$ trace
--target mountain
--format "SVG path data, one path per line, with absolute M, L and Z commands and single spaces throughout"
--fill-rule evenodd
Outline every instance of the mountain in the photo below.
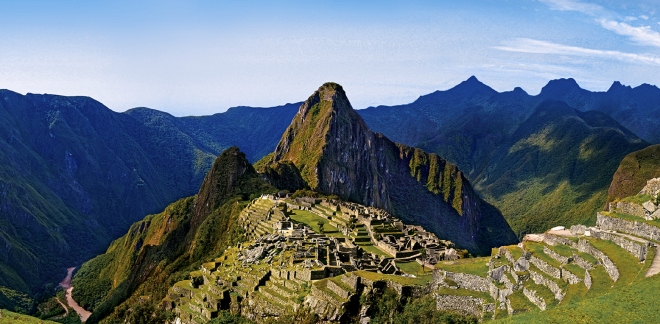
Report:
M 607 203 L 627 197 L 637 195 L 646 184 L 649 179 L 660 177 L 660 145 L 653 145 L 640 150 L 626 155 L 620 163 L 616 171 L 613 176 L 608 192 Z
M 460 170 L 435 154 L 429 154 L 421 150 L 392 142 L 381 134 L 372 132 L 351 105 L 342 87 L 334 83 L 326 83 L 310 96 L 302 105 L 271 156 L 271 163 L 291 162 L 299 169 L 302 177 L 312 190 L 325 194 L 335 195 L 342 199 L 384 209 L 406 222 L 422 225 L 436 233 L 439 237 L 452 241 L 476 254 L 488 254 L 492 247 L 516 242 L 515 236 L 498 211 L 478 196 Z
M 155 110 L 140 108 L 121 113 L 114 112 L 91 98 L 33 94 L 23 95 L 5 90 L 0 91 L 0 308 L 28 310 L 32 307 L 30 300 L 34 293 L 42 290 L 46 282 L 57 282 L 64 276 L 66 268 L 77 265 L 103 251 L 111 240 L 124 234 L 130 225 L 148 214 L 157 212 L 175 200 L 196 193 L 217 154 L 234 144 L 244 145 L 251 153 L 247 157 L 256 160 L 274 148 L 280 136 L 295 113 L 297 106 L 289 105 L 267 109 L 239 107 L 211 116 L 178 118 Z
M 640 149 L 648 145 L 605 114 L 597 111 L 579 112 L 559 101 L 545 101 L 538 106 L 536 111 L 493 153 L 488 169 L 477 177 L 477 188 L 502 211 L 517 232 L 528 233 L 539 232 L 540 228 L 549 228 L 560 225 L 591 224 L 595 223 L 595 212 L 601 209 L 607 196 L 606 189 L 609 185 L 608 175 L 613 174 L 622 158 L 632 150 Z
M 581 89 L 575 80 L 569 78 L 550 81 L 537 97 L 541 100 L 550 99 L 563 101 L 575 109 L 582 111 L 596 110 L 606 113 L 616 120 L 624 127 L 630 130 L 644 140 L 655 144 L 660 143 L 660 135 L 656 130 L 660 123 L 657 117 L 660 113 L 660 89 L 653 85 L 645 84 L 635 87 L 625 86 L 617 81 L 605 92 L 593 92 Z
M 519 88 L 501 94 L 472 77 L 448 91 L 438 91 L 421 97 L 411 104 L 390 107 L 380 106 L 357 111 L 370 127 L 397 141 L 435 153 L 456 164 L 473 184 L 477 192 L 498 207 L 518 234 L 545 230 L 549 224 L 566 225 L 595 221 L 593 214 L 604 205 L 609 182 L 620 160 L 627 154 L 649 145 L 637 136 L 637 131 L 644 133 L 639 127 L 629 130 L 620 124 L 624 122 L 634 128 L 636 124 L 624 118 L 629 105 L 645 104 L 637 113 L 647 120 L 654 120 L 653 116 L 655 87 L 645 86 L 617 89 L 617 82 L 608 93 L 594 93 L 580 88 L 573 79 L 552 80 L 538 96 L 531 96 Z M 597 146 L 603 148 L 593 149 L 596 154 L 583 154 L 577 149 Z M 616 97 L 619 91 L 624 91 L 624 98 Z M 568 104 L 561 104 L 560 100 L 567 100 Z
M 72 282 L 74 287 L 73 296 L 83 307 L 94 311 L 89 321 L 93 323 L 108 316 L 118 319 L 125 319 L 131 316 L 131 307 L 139 302 L 140 296 L 149 295 L 156 304 L 165 297 L 168 288 L 183 274 L 199 267 L 203 259 L 223 251 L 229 245 L 235 244 L 242 235 L 236 225 L 236 217 L 253 195 L 276 190 L 258 175 L 243 153 L 235 146 L 224 151 L 216 160 L 204 180 L 197 195 L 181 199 L 165 208 L 163 212 L 148 216 L 132 225 L 126 234 L 113 242 L 106 252 L 86 262 L 76 274 Z

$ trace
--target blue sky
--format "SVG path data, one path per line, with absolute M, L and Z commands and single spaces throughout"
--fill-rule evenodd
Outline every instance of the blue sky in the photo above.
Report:
M 269 106 L 305 100 L 322 82 L 335 81 L 344 86 L 355 108 L 407 103 L 426 93 L 449 88 L 473 75 L 500 92 L 519 86 L 534 95 L 551 79 L 573 77 L 585 89 L 604 91 L 616 80 L 628 85 L 660 84 L 660 5 L 657 0 L 623 1 L 526 0 L 436 1 L 329 1 L 315 4 L 305 1 L 202 1 L 150 0 L 78 1 L 0 1 L 0 87 L 23 93 L 47 93 L 91 96 L 117 112 L 143 105 L 179 116 L 212 114 L 236 105 Z

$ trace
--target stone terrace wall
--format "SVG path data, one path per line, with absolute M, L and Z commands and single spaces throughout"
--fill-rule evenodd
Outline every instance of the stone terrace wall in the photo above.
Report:
M 437 270 L 438 276 L 433 277 L 437 277 L 438 283 L 445 278 L 450 279 L 454 281 L 458 284 L 460 288 L 477 291 L 486 292 L 490 292 L 491 286 L 494 286 L 492 282 L 485 278 L 478 276 L 469 274 L 461 273 L 455 273 L 441 270 Z
M 660 228 L 641 222 L 625 220 L 611 217 L 598 213 L 596 225 L 603 230 L 611 230 L 623 232 L 644 238 L 651 240 L 660 240 Z
M 579 256 L 574 254 L 571 258 L 573 263 L 586 270 L 591 270 L 594 266 L 593 264 L 587 261 L 583 258 Z
M 561 277 L 561 270 L 550 265 L 544 261 L 536 257 L 532 256 L 529 261 L 542 271 L 547 274 L 555 278 L 560 279 Z
M 559 236 L 551 234 L 546 233 L 544 236 L 543 240 L 546 244 L 554 246 L 555 245 L 561 244 L 569 246 L 573 248 L 577 249 L 577 243 L 576 243 L 569 239 Z
M 618 202 L 614 203 L 610 203 L 609 210 L 612 212 L 617 212 L 631 215 L 643 218 L 645 215 L 645 210 L 642 206 L 635 203 L 629 202 Z
M 560 301 L 564 298 L 565 294 L 557 284 L 557 283 L 532 270 L 529 271 L 531 279 L 537 284 L 543 285 L 549 288 L 553 293 L 558 301 Z
M 546 254 L 555 260 L 556 260 L 562 264 L 566 264 L 569 262 L 569 258 L 561 255 L 550 249 L 546 246 L 544 246 L 544 253 Z
M 524 294 L 528 299 L 542 310 L 546 310 L 546 304 L 542 297 L 536 295 L 536 291 L 528 289 L 525 287 L 523 287 L 523 292 Z
M 617 282 L 619 275 L 619 271 L 615 264 L 601 251 L 595 248 L 590 244 L 586 240 L 580 239 L 578 243 L 578 251 L 590 254 L 596 258 L 600 259 L 606 271 L 613 281 Z
M 567 270 L 563 268 L 562 267 L 561 272 L 562 278 L 570 284 L 576 284 L 582 281 L 579 277 Z
M 613 242 L 622 248 L 630 253 L 635 257 L 641 262 L 646 259 L 647 250 L 647 246 L 633 241 L 617 235 L 605 232 L 599 231 L 594 231 L 593 236 L 604 240 L 608 240 Z
M 438 310 L 452 310 L 467 315 L 473 315 L 479 318 L 481 318 L 484 311 L 484 305 L 487 305 L 483 299 L 470 296 L 441 295 L 436 296 L 436 297 L 436 304 Z M 494 311 L 494 308 L 490 311 Z
M 350 297 L 351 293 L 338 285 L 332 280 L 327 280 L 327 288 L 339 296 L 345 299 L 347 299 Z

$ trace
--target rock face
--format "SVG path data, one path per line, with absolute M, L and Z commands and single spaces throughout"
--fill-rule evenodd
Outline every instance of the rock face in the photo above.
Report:
M 488 254 L 491 247 L 515 243 L 517 239 L 500 212 L 477 196 L 461 171 L 455 166 L 434 154 L 392 142 L 381 134 L 372 132 L 353 109 L 341 86 L 334 83 L 326 83 L 304 102 L 280 141 L 271 159 L 270 163 L 292 162 L 300 171 L 302 177 L 312 189 L 322 193 L 336 195 L 343 199 L 381 208 L 407 222 L 414 222 L 430 229 L 442 238 L 450 240 L 474 253 Z

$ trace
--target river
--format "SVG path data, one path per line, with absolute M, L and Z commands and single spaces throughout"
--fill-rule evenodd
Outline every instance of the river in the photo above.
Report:
M 74 288 L 71 284 L 72 273 L 77 268 L 72 267 L 67 269 L 68 273 L 66 277 L 60 282 L 60 286 L 66 290 L 66 299 L 68 306 L 74 310 L 79 316 L 82 322 L 84 322 L 90 317 L 92 313 L 86 310 L 82 307 L 73 299 L 72 295 L 72 291 Z

